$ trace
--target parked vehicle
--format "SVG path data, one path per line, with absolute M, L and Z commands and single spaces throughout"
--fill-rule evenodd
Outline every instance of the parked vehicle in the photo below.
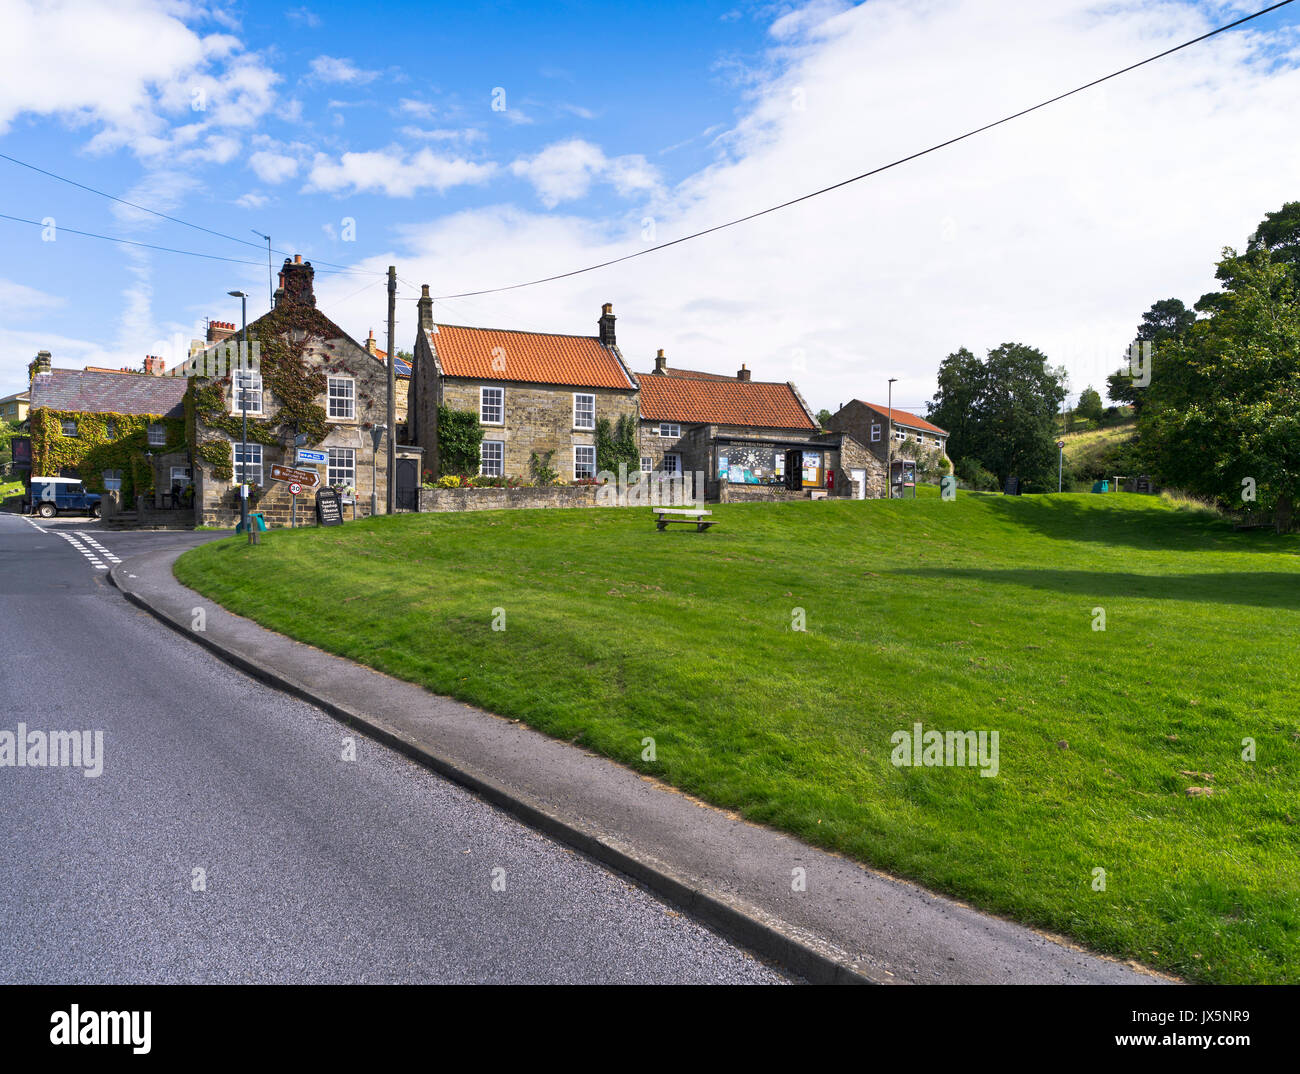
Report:
M 81 480 L 76 478 L 38 476 L 31 479 L 29 499 L 23 504 L 27 510 L 44 518 L 52 518 L 61 513 L 87 513 L 93 518 L 101 517 L 101 497 L 100 493 L 87 492 Z

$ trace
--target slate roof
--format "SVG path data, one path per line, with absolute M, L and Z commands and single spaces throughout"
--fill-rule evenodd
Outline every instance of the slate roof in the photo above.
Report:
M 641 416 L 643 420 L 696 424 L 734 425 L 786 429 L 816 430 L 820 428 L 809 415 L 791 385 L 781 382 L 744 381 L 720 376 L 701 377 L 678 375 L 639 374 Z
M 37 374 L 32 383 L 30 408 L 34 410 L 45 407 L 55 410 L 183 417 L 183 400 L 188 383 L 185 377 L 156 376 L 139 373 L 105 372 L 81 370 L 55 369 L 48 373 Z
M 947 436 L 949 432 L 920 417 L 897 408 L 893 408 L 892 420 L 893 424 L 919 430 L 932 432 Z M 887 415 L 889 407 L 869 403 L 862 400 L 856 401 L 875 411 L 883 417 Z
M 513 381 L 586 387 L 600 387 L 631 390 L 636 387 L 614 348 L 603 345 L 597 337 L 565 335 L 438 324 L 429 336 L 443 375 L 493 381 Z

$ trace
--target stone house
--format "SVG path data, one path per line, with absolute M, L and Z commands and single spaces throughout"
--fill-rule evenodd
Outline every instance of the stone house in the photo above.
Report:
M 756 382 L 744 364 L 734 377 L 668 366 L 661 349 L 652 372 L 639 374 L 642 471 L 705 472 L 705 497 L 711 500 L 764 499 L 829 495 L 866 497 L 884 494 L 884 469 L 864 447 L 842 433 L 825 434 L 793 382 Z
M 305 436 L 304 447 L 328 452 L 328 465 L 318 467 L 322 485 L 356 489 L 354 513 L 358 518 L 370 513 L 372 487 L 378 494 L 378 511 L 386 511 L 387 447 L 383 440 L 375 457 L 371 428 L 386 421 L 387 367 L 316 308 L 312 265 L 299 257 L 284 260 L 272 310 L 248 325 L 248 342 L 254 359 L 246 370 L 239 367 L 238 334 L 191 356 L 187 416 L 195 464 L 196 522 L 227 527 L 240 517 L 239 485 L 246 476 L 268 524 L 289 524 L 292 500 L 286 483 L 271 481 L 271 467 L 277 463 L 296 466 L 295 436 Z M 310 520 L 315 507 L 312 496 L 302 496 L 298 505 L 298 521 Z M 248 403 L 248 440 L 242 438 L 242 403 Z
M 42 350 L 29 365 L 31 408 L 27 421 L 31 444 L 31 476 L 78 477 L 89 491 L 115 494 L 124 506 L 134 505 L 139 497 L 147 506 L 169 503 L 174 489 L 183 494 L 192 482 L 191 452 L 186 439 L 184 402 L 187 386 L 185 380 L 138 372 L 93 368 L 79 369 L 53 368 L 51 352 Z
M 946 456 L 947 431 L 916 415 L 899 409 L 880 406 L 853 399 L 830 418 L 827 429 L 847 433 L 869 448 L 874 457 L 884 464 L 887 458 L 892 460 L 896 472 L 894 476 L 895 484 L 899 479 L 899 465 L 904 460 L 913 460 L 922 473 L 934 475 L 946 464 L 949 469 L 952 463 Z
M 638 402 L 637 383 L 618 350 L 612 305 L 603 305 L 595 336 L 554 334 L 435 323 L 427 284 L 417 305 L 419 322 L 413 355 L 407 437 L 423 449 L 425 470 L 437 477 L 444 469 L 439 453 L 438 408 L 473 413 L 483 431 L 479 471 L 481 475 L 532 478 L 535 462 L 554 470 L 564 482 L 596 477 L 597 425 L 607 418 L 612 431 L 621 422 L 635 434 Z
M 0 398 L 0 422 L 11 423 L 24 422 L 27 418 L 30 406 L 30 390 L 25 390 Z

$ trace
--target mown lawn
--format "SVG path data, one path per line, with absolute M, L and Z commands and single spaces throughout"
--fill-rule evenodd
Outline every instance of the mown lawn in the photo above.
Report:
M 987 908 L 1196 980 L 1300 981 L 1300 539 L 1259 531 L 1235 534 L 1227 523 L 1146 497 L 1075 495 L 1012 498 L 961 494 L 960 499 L 719 506 L 715 530 L 655 532 L 648 509 L 547 510 L 387 517 L 328 530 L 271 531 L 255 549 L 235 538 L 201 546 L 177 561 L 176 577 L 230 608 L 294 637 L 576 741 L 712 802 Z M 971 767 L 894 767 L 890 735 L 919 721 L 928 730 L 998 730 L 1000 770 L 994 779 Z M 641 761 L 644 737 L 655 738 L 657 761 Z M 795 608 L 804 609 L 806 631 L 791 630 Z M 1245 738 L 1254 739 L 1256 760 L 1242 759 Z M 1105 891 L 1095 890 L 1095 869 L 1105 869 Z

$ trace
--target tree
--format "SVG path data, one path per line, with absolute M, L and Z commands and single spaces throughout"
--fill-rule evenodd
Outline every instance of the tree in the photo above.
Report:
M 1196 320 L 1196 311 L 1188 309 L 1180 299 L 1169 298 L 1156 302 L 1144 313 L 1136 331 L 1135 339 L 1140 344 L 1149 343 L 1153 357 L 1165 344 L 1186 332 Z M 1131 404 L 1136 412 L 1141 409 L 1144 388 L 1134 384 L 1134 375 L 1129 365 L 1130 360 L 1126 355 L 1125 364 L 1107 379 L 1107 395 L 1113 402 Z
M 1100 424 L 1103 414 L 1103 403 L 1100 395 L 1090 384 L 1080 395 L 1076 410 L 1079 416 Z
M 955 460 L 968 460 L 992 472 L 1002 484 L 1012 473 L 1032 482 L 1047 484 L 1055 469 L 1056 414 L 1065 397 L 1059 371 L 1048 368 L 1045 354 L 1024 344 L 1008 343 L 990 351 L 983 362 L 965 347 L 950 355 L 941 363 L 935 400 L 928 406 L 929 419 L 950 432 L 949 453 Z
M 832 417 L 831 411 L 823 407 L 816 415 L 817 420 L 820 427 L 825 428 Z
M 1138 427 L 1144 457 L 1164 482 L 1236 505 L 1250 501 L 1242 493 L 1250 490 L 1259 506 L 1276 508 L 1279 530 L 1289 525 L 1300 484 L 1300 298 L 1292 268 L 1261 247 L 1243 256 L 1225 248 L 1223 261 L 1230 264 L 1223 278 L 1230 280 L 1217 310 L 1164 348 Z
M 947 447 L 948 455 L 955 460 L 972 455 L 975 436 L 974 407 L 984 388 L 985 366 L 971 351 L 963 347 L 947 356 L 941 363 L 938 373 L 938 384 L 934 399 L 927 406 L 927 417 L 931 422 L 948 431 L 949 435 Z
M 1300 201 L 1284 203 L 1281 209 L 1268 213 L 1248 241 L 1248 254 L 1263 249 L 1268 250 L 1272 261 L 1289 265 L 1294 274 L 1300 265 Z
M 990 351 L 985 363 L 985 389 L 976 405 L 980 450 L 978 454 L 985 467 L 995 473 L 1001 483 L 1014 474 L 1029 482 L 1046 485 L 1053 476 L 1056 463 L 1056 415 L 1066 395 L 1057 371 L 1048 369 L 1046 354 L 1025 344 L 1007 343 Z

